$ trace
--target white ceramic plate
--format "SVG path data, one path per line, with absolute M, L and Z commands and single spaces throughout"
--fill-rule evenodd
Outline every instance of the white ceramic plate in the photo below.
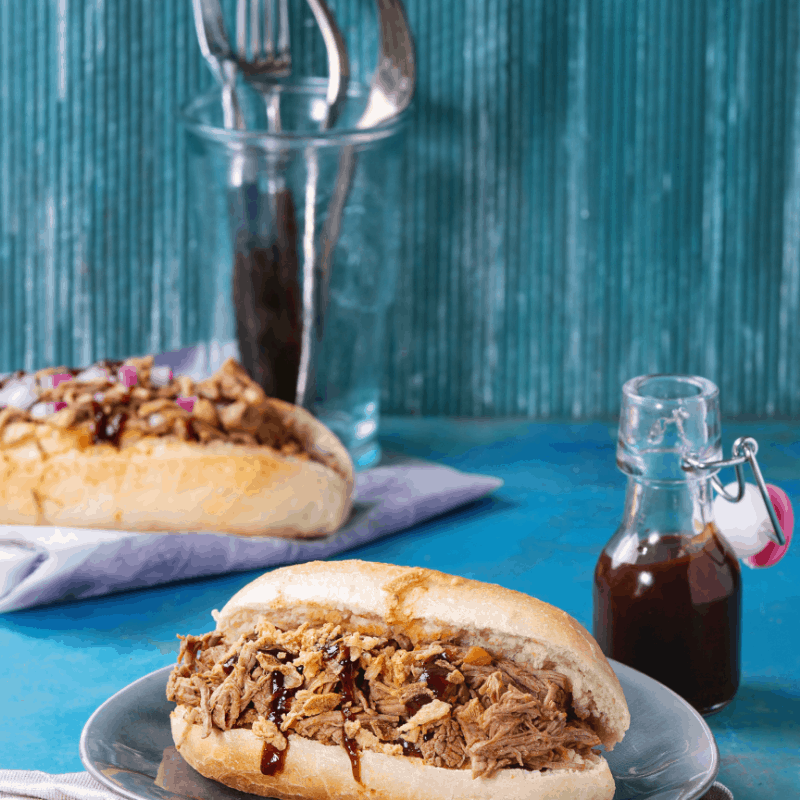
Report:
M 165 667 L 132 683 L 101 705 L 85 725 L 80 742 L 80 756 L 89 773 L 111 790 L 131 800 L 239 800 L 252 797 L 204 778 L 185 763 L 174 748 L 170 732 L 169 714 L 174 705 L 166 700 L 166 684 L 171 667 Z M 701 716 L 681 698 L 663 685 L 639 672 L 611 660 L 620 681 L 630 709 L 632 724 L 623 741 L 607 756 L 617 787 L 614 800 L 696 800 L 712 785 L 719 767 L 719 754 L 713 735 Z

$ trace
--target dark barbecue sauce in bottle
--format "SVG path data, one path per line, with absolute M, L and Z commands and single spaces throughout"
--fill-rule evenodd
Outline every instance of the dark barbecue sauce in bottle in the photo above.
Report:
M 637 377 L 624 384 L 616 463 L 629 477 L 622 523 L 601 554 L 594 573 L 593 633 L 605 655 L 641 671 L 671 688 L 702 714 L 712 714 L 731 702 L 738 688 L 740 672 L 741 603 L 741 575 L 738 559 L 714 523 L 710 473 L 687 468 L 686 456 L 705 463 L 721 460 L 721 435 L 718 388 L 704 377 L 658 375 Z
M 736 557 L 711 524 L 698 537 L 678 534 L 653 534 L 637 548 L 637 563 L 615 563 L 613 554 L 604 551 L 596 566 L 594 592 L 594 628 L 596 637 L 604 653 L 625 664 L 641 671 L 670 687 L 697 709 L 707 713 L 722 707 L 738 689 L 741 604 L 741 575 Z

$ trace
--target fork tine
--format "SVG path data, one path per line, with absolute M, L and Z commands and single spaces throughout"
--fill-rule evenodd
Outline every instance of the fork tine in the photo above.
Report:
M 247 60 L 246 38 L 247 26 L 247 10 L 248 0 L 237 0 L 236 13 L 236 29 L 237 49 L 239 57 L 243 62 Z
M 250 23 L 251 51 L 253 60 L 257 61 L 262 57 L 260 37 L 260 0 L 250 0 Z M 271 49 L 271 38 L 266 30 L 263 45 L 263 49 L 268 56 Z M 266 0 L 266 16 L 269 16 L 269 0 Z
M 274 58 L 275 51 L 274 46 L 273 13 L 273 0 L 264 0 L 264 54 L 270 60 Z M 253 23 L 258 25 L 257 21 Z
M 278 39 L 277 43 L 278 55 L 280 59 L 290 61 L 290 46 L 289 23 L 288 0 L 278 0 L 278 21 L 279 25 L 278 32 Z
M 288 0 L 236 0 L 236 45 L 240 64 L 251 73 L 269 75 L 285 75 L 291 70 L 290 27 Z

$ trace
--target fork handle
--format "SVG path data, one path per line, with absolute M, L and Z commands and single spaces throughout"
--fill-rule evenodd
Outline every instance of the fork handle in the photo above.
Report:
M 236 90 L 236 78 L 238 69 L 236 63 L 229 58 L 221 62 L 221 67 L 223 79 L 222 88 L 223 126 L 229 130 L 244 130 L 246 126 Z

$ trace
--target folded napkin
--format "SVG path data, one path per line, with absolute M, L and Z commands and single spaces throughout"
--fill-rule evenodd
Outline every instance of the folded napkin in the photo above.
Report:
M 29 798 L 40 798 L 40 800 L 119 800 L 119 796 L 111 792 L 85 772 L 56 775 L 33 771 L 0 770 L 0 800 L 25 800 Z M 733 794 L 721 783 L 715 782 L 705 795 L 698 800 L 733 800 Z
M 348 522 L 336 533 L 316 540 L 239 537 L 213 533 L 141 534 L 120 531 L 30 526 L 0 526 L 0 613 L 48 603 L 93 597 L 117 591 L 146 587 L 174 581 L 326 558 L 399 531 L 487 495 L 503 483 L 497 478 L 463 473 L 446 466 L 396 457 L 356 475 L 353 512 Z

